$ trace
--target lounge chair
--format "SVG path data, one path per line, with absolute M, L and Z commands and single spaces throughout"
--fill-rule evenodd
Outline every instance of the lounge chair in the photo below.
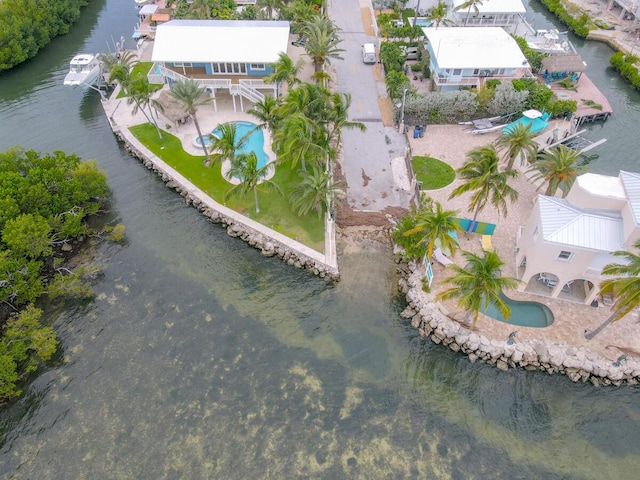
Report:
M 492 244 L 492 240 L 491 235 L 482 235 L 481 238 L 482 247 L 484 251 L 490 252 L 494 250 Z

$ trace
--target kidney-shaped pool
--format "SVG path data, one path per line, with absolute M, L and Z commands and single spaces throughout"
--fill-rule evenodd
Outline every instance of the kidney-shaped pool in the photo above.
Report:
M 500 295 L 503 300 L 509 307 L 511 311 L 511 316 L 509 320 L 506 320 L 493 305 L 490 305 L 487 310 L 483 312 L 488 316 L 502 322 L 517 326 L 541 328 L 550 326 L 554 320 L 554 316 L 550 309 L 545 305 L 537 302 L 529 301 L 517 301 L 512 299 L 501 293 Z

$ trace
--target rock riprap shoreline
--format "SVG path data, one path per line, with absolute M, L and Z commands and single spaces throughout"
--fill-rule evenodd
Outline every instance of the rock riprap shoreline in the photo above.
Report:
M 434 295 L 423 291 L 423 270 L 414 261 L 408 264 L 402 264 L 399 288 L 405 294 L 408 306 L 402 313 L 403 318 L 411 319 L 412 326 L 418 330 L 422 336 L 430 338 L 434 343 L 443 345 L 454 351 L 466 354 L 471 362 L 484 362 L 505 371 L 511 368 L 520 368 L 545 371 L 550 374 L 559 373 L 566 375 L 574 382 L 589 382 L 595 385 L 613 385 L 618 386 L 624 384 L 637 385 L 640 381 L 640 361 L 628 356 L 618 363 L 585 348 L 561 344 L 543 339 L 517 341 L 510 343 L 502 339 L 493 339 L 468 329 L 453 317 L 443 312 L 439 303 L 434 301 Z

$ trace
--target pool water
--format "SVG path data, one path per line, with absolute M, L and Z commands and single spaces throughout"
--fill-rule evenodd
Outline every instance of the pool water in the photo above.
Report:
M 501 292 L 501 297 L 511 310 L 511 317 L 507 321 L 492 304 L 484 313 L 488 316 L 502 322 L 517 326 L 531 327 L 538 328 L 543 328 L 551 325 L 554 320 L 554 315 L 547 306 L 537 302 L 529 301 L 517 301 L 507 297 Z
M 257 165 L 257 169 L 264 167 L 268 162 L 268 157 L 264 150 L 264 134 L 254 123 L 245 121 L 237 121 L 233 122 L 229 122 L 236 125 L 236 133 L 235 140 L 237 141 L 249 133 L 249 135 L 243 147 L 237 150 L 235 154 L 244 153 L 249 153 L 253 151 L 256 155 L 258 160 Z M 218 136 L 220 135 L 220 129 L 214 129 L 211 133 L 211 135 Z M 205 145 L 209 146 L 211 141 L 209 137 L 204 137 Z M 197 137 L 195 141 L 198 146 L 201 144 L 200 139 Z
M 416 20 L 416 26 L 421 27 L 429 27 L 432 25 L 432 21 L 429 20 L 425 18 L 418 17 Z M 411 24 L 413 24 L 413 19 L 411 19 Z

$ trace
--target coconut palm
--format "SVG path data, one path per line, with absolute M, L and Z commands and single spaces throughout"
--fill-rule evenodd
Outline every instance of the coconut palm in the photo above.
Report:
M 562 198 L 564 198 L 570 189 L 578 175 L 588 171 L 587 167 L 578 164 L 580 156 L 579 152 L 570 149 L 563 145 L 546 150 L 533 165 L 529 172 L 537 172 L 532 178 L 535 180 L 543 180 L 547 182 L 547 188 L 544 195 L 554 196 L 559 187 L 562 191 Z
M 479 9 L 478 7 L 483 5 L 483 0 L 468 0 L 454 9 L 457 11 L 467 9 L 467 14 L 465 20 L 464 26 L 466 27 L 472 9 L 474 10 L 476 17 L 479 13 Z
M 306 171 L 306 165 L 309 160 L 315 163 L 324 161 L 331 154 L 326 135 L 326 128 L 321 124 L 317 123 L 302 113 L 297 113 L 283 119 L 280 126 L 274 135 L 274 143 L 277 144 L 279 161 L 290 163 L 293 169 L 300 162 L 303 171 Z
M 161 131 L 151 109 L 152 106 L 158 110 L 163 111 L 162 105 L 156 100 L 151 98 L 152 94 L 156 91 L 151 86 L 147 78 L 140 78 L 133 83 L 131 87 L 130 95 L 127 99 L 127 105 L 133 105 L 132 114 L 134 115 L 139 111 L 141 111 L 147 119 L 148 122 L 154 125 L 160 138 L 162 138 Z M 145 109 L 149 109 L 149 114 L 148 116 Z
M 276 129 L 279 119 L 277 112 L 280 105 L 279 100 L 269 95 L 266 95 L 263 100 L 260 100 L 254 103 L 254 107 L 248 110 L 247 112 L 255 117 L 260 122 L 256 125 L 261 129 L 267 129 L 272 136 Z
M 426 16 L 427 20 L 430 20 L 435 26 L 437 30 L 440 25 L 447 26 L 453 24 L 453 21 L 447 18 L 448 12 L 448 6 L 444 2 L 440 1 L 437 5 L 429 10 Z
M 442 249 L 454 253 L 459 247 L 458 242 L 451 232 L 455 232 L 460 230 L 460 225 L 453 220 L 458 211 L 448 210 L 444 210 L 440 202 L 422 199 L 419 209 L 413 214 L 414 226 L 402 232 L 402 237 L 411 237 L 419 244 L 424 244 L 426 248 L 425 252 L 428 259 L 432 258 L 434 249 L 436 244 L 440 243 Z
M 623 259 L 623 263 L 614 263 L 606 265 L 601 272 L 605 275 L 614 275 L 619 277 L 617 278 L 607 279 L 601 283 L 600 290 L 600 294 L 612 294 L 616 297 L 612 308 L 612 314 L 597 328 L 584 336 L 587 340 L 591 340 L 605 328 L 610 324 L 623 318 L 640 305 L 640 255 L 629 251 L 621 250 L 612 254 Z M 640 239 L 634 243 L 634 249 L 640 249 Z
M 337 36 L 338 28 L 329 18 L 324 15 L 318 15 L 303 24 L 303 33 L 306 38 L 304 47 L 307 54 L 313 61 L 315 72 L 322 71 L 325 64 L 330 63 L 331 59 L 343 59 L 339 54 L 345 50 L 338 48 L 338 44 L 343 41 Z
M 348 111 L 351 104 L 351 94 L 341 94 L 336 92 L 331 95 L 328 115 L 328 135 L 329 141 L 333 143 L 337 149 L 340 145 L 342 129 L 357 129 L 363 132 L 367 131 L 363 122 L 352 121 L 348 120 Z
M 236 160 L 232 165 L 226 176 L 228 180 L 235 178 L 240 180 L 240 183 L 232 186 L 223 196 L 225 203 L 231 195 L 236 192 L 243 197 L 249 192 L 253 191 L 256 213 L 260 213 L 258 198 L 258 185 L 270 186 L 282 195 L 282 191 L 278 185 L 271 181 L 264 178 L 269 168 L 269 163 L 262 167 L 258 167 L 258 160 L 254 151 L 247 153 L 241 153 L 236 156 Z
M 110 69 L 109 82 L 111 83 L 117 80 L 125 94 L 127 94 L 133 82 L 132 74 L 133 68 L 138 62 L 134 53 L 129 50 L 122 52 L 116 63 L 110 65 Z
M 511 128 L 507 134 L 503 134 L 496 142 L 496 145 L 499 150 L 504 150 L 507 163 L 507 171 L 512 169 L 516 158 L 521 157 L 521 164 L 528 164 L 534 161 L 538 151 L 538 144 L 534 139 L 535 135 L 531 130 L 531 125 L 525 125 L 519 122 L 515 127 Z
M 441 292 L 437 295 L 436 300 L 458 299 L 458 305 L 464 309 L 468 315 L 473 315 L 472 326 L 475 326 L 480 311 L 485 311 L 492 304 L 504 318 L 508 320 L 511 314 L 510 308 L 506 304 L 500 295 L 503 290 L 516 288 L 521 281 L 517 278 L 500 276 L 500 270 L 504 263 L 494 251 L 485 251 L 482 257 L 464 250 L 462 253 L 467 262 L 465 268 L 452 263 L 448 268 L 452 269 L 454 274 L 442 282 L 454 286 Z
M 499 158 L 494 145 L 490 145 L 471 150 L 467 155 L 468 160 L 456 172 L 458 177 L 465 181 L 451 192 L 449 199 L 453 198 L 468 192 L 473 192 L 469 206 L 474 211 L 472 223 L 476 221 L 479 212 L 486 206 L 488 202 L 506 217 L 507 213 L 507 199 L 512 203 L 516 201 L 519 193 L 508 184 L 509 179 L 517 177 L 518 172 L 513 170 L 499 171 Z
M 265 81 L 272 83 L 276 83 L 278 90 L 278 96 L 280 83 L 285 82 L 289 88 L 293 85 L 300 83 L 300 81 L 297 76 L 304 66 L 304 61 L 301 59 L 294 63 L 292 59 L 284 52 L 280 52 L 278 61 L 270 65 L 273 71 L 273 73 L 265 78 Z
M 338 201 L 345 196 L 345 192 L 339 186 L 334 183 L 331 175 L 318 166 L 314 166 L 306 172 L 300 172 L 301 179 L 297 186 L 292 192 L 290 196 L 293 211 L 300 216 L 306 215 L 313 210 L 320 216 L 323 211 L 329 212 L 333 206 L 335 201 Z
M 209 97 L 205 95 L 206 88 L 202 86 L 190 79 L 174 82 L 171 88 L 170 95 L 183 105 L 185 113 L 189 114 L 193 121 L 204 153 L 205 158 L 204 162 L 205 166 L 210 166 L 211 160 L 208 153 L 207 148 L 197 117 L 197 107 L 206 104 L 210 101 Z
M 237 124 L 233 122 L 229 122 L 216 126 L 216 134 L 209 135 L 210 145 L 210 151 L 215 153 L 211 153 L 212 162 L 220 162 L 229 160 L 233 166 L 236 161 L 236 154 L 243 149 L 248 141 L 248 134 L 238 138 Z
M 274 20 L 274 13 L 278 11 L 282 7 L 285 2 L 281 0 L 256 0 L 256 7 L 261 13 L 267 20 Z

